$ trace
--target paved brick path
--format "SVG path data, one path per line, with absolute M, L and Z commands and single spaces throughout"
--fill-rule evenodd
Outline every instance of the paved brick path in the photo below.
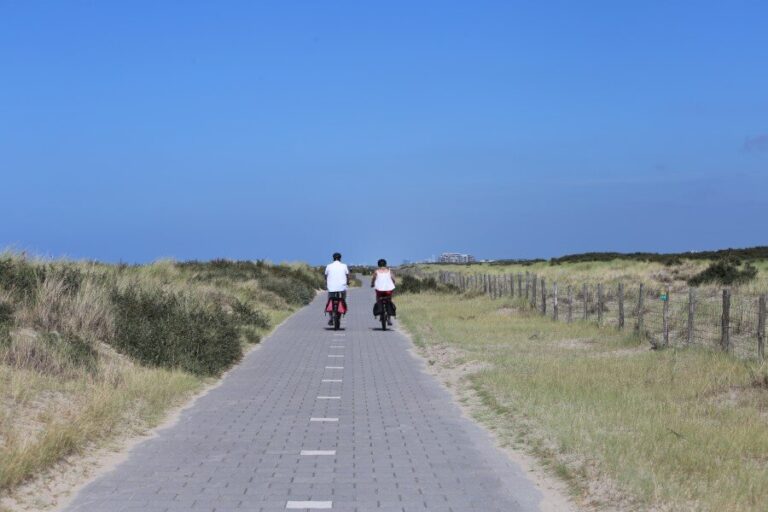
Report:
M 537 510 L 539 494 L 518 468 L 510 464 L 478 427 L 462 416 L 446 391 L 421 369 L 419 362 L 408 353 L 409 342 L 397 332 L 373 330 L 377 324 L 370 313 L 373 301 L 370 290 L 356 289 L 349 293 L 351 312 L 343 322 L 344 331 L 325 330 L 322 297 L 295 315 L 229 374 L 225 381 L 184 412 L 177 424 L 135 447 L 125 462 L 84 488 L 66 511 L 269 511 L 298 510 L 440 512 Z

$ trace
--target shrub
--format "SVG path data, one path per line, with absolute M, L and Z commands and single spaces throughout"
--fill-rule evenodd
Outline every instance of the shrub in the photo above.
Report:
M 18 298 L 23 298 L 33 293 L 37 286 L 40 279 L 44 279 L 45 269 L 37 267 L 22 258 L 5 256 L 0 261 L 0 287 L 11 292 Z
M 135 286 L 130 286 L 123 290 L 115 290 L 112 297 L 115 307 L 115 347 L 146 364 L 183 369 L 199 375 L 216 375 L 237 361 L 242 355 L 237 322 L 233 315 L 226 315 L 218 308 L 188 300 L 178 294 L 159 290 L 140 289 Z
M 454 293 L 458 292 L 458 288 L 455 285 L 438 283 L 433 277 L 429 277 L 421 279 L 407 274 L 400 276 L 400 277 L 397 289 L 399 293 L 418 293 L 430 291 L 445 293 Z
M 11 325 L 13 321 L 14 308 L 11 303 L 0 300 L 0 328 Z
M 247 325 L 251 325 L 256 327 L 265 329 L 269 327 L 270 323 L 269 317 L 264 313 L 256 309 L 253 309 L 243 302 L 236 299 L 232 305 L 233 315 L 236 321 L 241 324 Z
M 253 309 L 243 302 L 236 300 L 232 305 L 232 314 L 234 319 L 238 325 L 238 331 L 243 342 L 255 344 L 261 341 L 260 330 L 269 328 L 270 320 L 268 316 L 257 309 Z
M 282 297 L 291 304 L 304 305 L 310 303 L 315 296 L 315 288 L 303 281 L 292 279 L 270 277 L 263 280 L 261 284 L 264 289 L 271 291 Z
M 708 267 L 688 280 L 688 284 L 692 286 L 714 283 L 725 285 L 741 284 L 754 279 L 758 273 L 758 269 L 748 262 L 742 265 L 738 258 L 730 256 L 711 263 Z

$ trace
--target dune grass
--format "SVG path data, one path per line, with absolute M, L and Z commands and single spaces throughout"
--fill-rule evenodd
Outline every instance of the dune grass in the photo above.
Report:
M 401 319 L 427 357 L 434 347 L 445 346 L 458 350 L 461 361 L 484 363 L 484 369 L 470 376 L 469 383 L 482 399 L 485 407 L 479 418 L 510 442 L 531 451 L 572 485 L 578 500 L 591 504 L 609 503 L 623 510 L 713 510 L 752 511 L 765 510 L 768 499 L 768 375 L 765 365 L 702 349 L 650 351 L 646 342 L 610 328 L 599 329 L 593 325 L 556 323 L 533 314 L 516 301 L 447 294 L 402 295 L 398 300 Z
M 26 478 L 50 467 L 63 457 L 100 444 L 117 436 L 131 435 L 156 425 L 170 407 L 177 405 L 201 387 L 205 380 L 184 371 L 149 368 L 125 364 L 105 372 L 96 378 L 86 372 L 63 380 L 57 376 L 48 376 L 30 370 L 0 367 L 0 400 L 3 405 L 0 415 L 0 431 L 2 438 L 0 472 L 0 488 L 8 490 L 23 482 Z

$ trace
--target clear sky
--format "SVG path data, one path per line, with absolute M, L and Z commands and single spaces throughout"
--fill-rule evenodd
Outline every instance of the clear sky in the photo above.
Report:
M 207 259 L 217 257 L 323 262 L 337 249 L 351 262 L 424 258 L 442 251 L 469 252 L 483 258 L 552 256 L 582 251 L 679 251 L 768 244 L 768 1 L 497 2 L 189 1 L 0 1 L 0 244 L 47 255 L 134 262 L 166 257 Z

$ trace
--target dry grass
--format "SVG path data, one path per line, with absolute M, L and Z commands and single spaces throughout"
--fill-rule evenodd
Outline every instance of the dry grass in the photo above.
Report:
M 444 345 L 462 354 L 461 358 L 487 366 L 470 377 L 471 385 L 483 397 L 488 413 L 481 419 L 510 441 L 525 447 L 571 483 L 579 500 L 597 508 L 610 505 L 625 510 L 704 510 L 763 511 L 768 500 L 768 371 L 765 366 L 701 349 L 651 351 L 641 342 L 611 329 L 578 323 L 569 325 L 534 316 L 514 302 L 449 295 L 422 294 L 401 297 L 398 304 L 402 319 L 420 346 Z
M 137 367 L 126 360 L 113 359 L 103 363 L 96 375 L 82 369 L 79 373 L 69 372 L 64 379 L 61 373 L 38 367 L 0 365 L 0 461 L 0 489 L 11 489 L 29 476 L 49 467 L 61 458 L 120 435 L 127 435 L 156 424 L 168 408 L 182 401 L 203 384 L 200 378 L 178 371 Z

